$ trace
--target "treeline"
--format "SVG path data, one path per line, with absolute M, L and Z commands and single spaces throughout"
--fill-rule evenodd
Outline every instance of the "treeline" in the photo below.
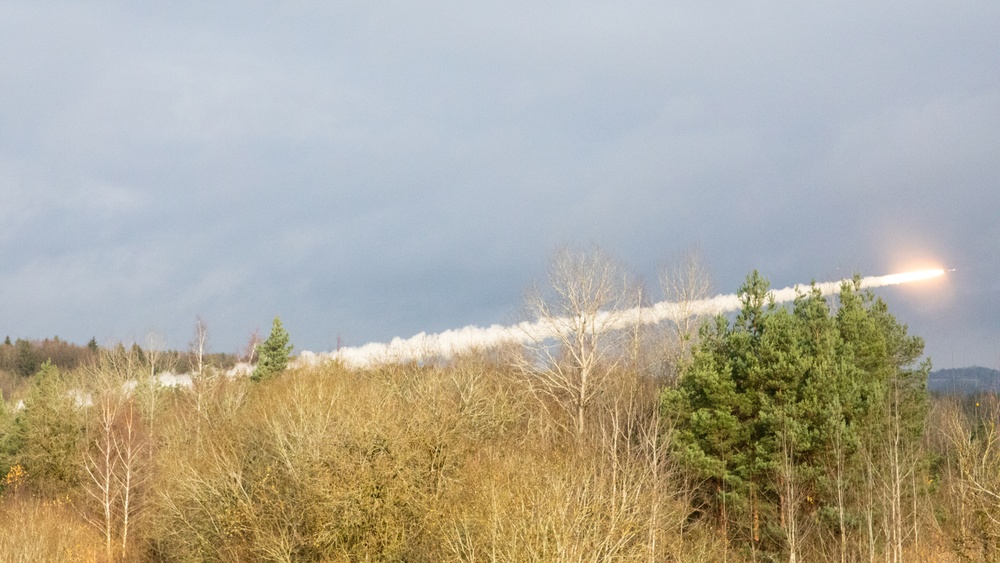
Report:
M 356 368 L 337 363 L 270 371 L 266 376 L 230 378 L 210 366 L 195 374 L 191 389 L 164 389 L 153 380 L 161 358 L 122 346 L 101 350 L 96 361 L 72 370 L 43 365 L 24 392 L 24 407 L 0 409 L 0 465 L 4 470 L 0 516 L 19 525 L 0 528 L 0 559 L 7 561 L 780 561 L 1000 561 L 1000 405 L 996 396 L 928 398 L 921 342 L 890 314 L 885 303 L 850 282 L 833 298 L 806 289 L 791 307 L 778 307 L 767 299 L 767 282 L 754 272 L 740 292 L 744 309 L 732 318 L 703 319 L 696 310 L 664 327 L 623 326 L 617 312 L 640 300 L 616 263 L 596 252 L 559 255 L 549 282 L 527 299 L 531 315 L 553 327 L 552 338 L 426 362 Z M 268 357 L 285 358 L 290 345 L 276 320 Z M 672 281 L 702 279 L 689 270 L 663 283 L 693 297 L 706 289 Z
M 10 400 L 24 388 L 32 375 L 36 374 L 45 362 L 63 371 L 74 371 L 97 361 L 101 348 L 95 339 L 91 339 L 85 346 L 65 341 L 57 336 L 40 340 L 12 339 L 8 336 L 0 346 L 0 392 L 6 400 Z M 198 368 L 198 357 L 194 351 L 160 350 L 150 346 L 142 346 L 137 343 L 127 345 L 134 354 L 141 358 L 150 353 L 157 355 L 158 370 L 179 373 L 190 373 Z M 228 369 L 237 363 L 239 355 L 235 354 L 205 352 L 201 361 L 223 369 Z M 127 346 L 119 343 L 114 348 L 122 348 Z
M 82 346 L 61 340 L 58 336 L 51 339 L 37 340 L 27 340 L 19 338 L 13 341 L 8 335 L 0 346 L 0 370 L 5 372 L 23 377 L 31 376 L 39 370 L 43 362 L 48 361 L 64 369 L 70 370 L 75 369 L 94 359 L 98 348 L 96 341 L 92 339 L 87 346 Z

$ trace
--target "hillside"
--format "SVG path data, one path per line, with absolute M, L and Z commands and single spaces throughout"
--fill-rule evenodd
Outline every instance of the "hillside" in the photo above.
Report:
M 993 369 L 977 366 L 937 370 L 930 373 L 928 380 L 928 390 L 933 392 L 970 394 L 984 392 L 1000 392 L 1000 371 Z

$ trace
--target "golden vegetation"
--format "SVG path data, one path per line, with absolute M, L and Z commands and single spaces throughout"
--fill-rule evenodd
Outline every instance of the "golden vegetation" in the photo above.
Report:
M 99 401 L 86 409 L 51 398 L 52 405 L 87 417 L 81 445 L 68 451 L 78 471 L 58 473 L 44 463 L 45 480 L 37 480 L 31 468 L 36 456 L 7 466 L 0 509 L 9 523 L 0 533 L 0 559 L 7 561 L 698 561 L 743 560 L 738 546 L 724 546 L 715 521 L 692 510 L 690 477 L 670 460 L 671 431 L 658 412 L 656 386 L 649 375 L 619 367 L 589 411 L 588 431 L 581 436 L 574 425 L 576 414 L 540 400 L 525 383 L 522 371 L 482 354 L 439 366 L 391 365 L 369 370 L 351 370 L 335 364 L 293 371 L 265 384 L 215 377 L 196 391 L 147 389 L 159 396 L 154 411 L 141 411 L 141 394 L 116 405 Z M 938 429 L 926 445 L 940 461 L 920 474 L 919 543 L 909 542 L 908 552 L 928 560 L 995 560 L 999 481 L 995 399 L 983 399 L 983 406 L 968 408 L 956 400 L 936 401 L 931 423 Z M 49 425 L 32 439 L 62 442 L 68 427 Z M 124 537 L 124 494 L 132 490 L 130 532 Z M 153 433 L 130 443 L 142 446 L 127 457 L 128 431 Z M 122 480 L 128 468 L 135 474 L 132 489 Z

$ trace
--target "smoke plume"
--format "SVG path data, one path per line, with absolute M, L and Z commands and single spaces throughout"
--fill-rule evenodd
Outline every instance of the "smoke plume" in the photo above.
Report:
M 422 332 L 407 339 L 395 338 L 388 343 L 372 343 L 319 354 L 304 351 L 298 358 L 299 363 L 314 364 L 326 360 L 337 360 L 354 367 L 363 367 L 381 363 L 414 361 L 426 358 L 451 358 L 458 354 L 476 349 L 487 349 L 504 343 L 542 341 L 555 336 L 556 327 L 566 323 L 539 320 L 534 322 L 528 321 L 509 326 L 494 325 L 484 328 L 472 326 L 431 334 Z M 605 323 L 609 330 L 620 329 L 639 324 L 657 324 L 666 320 L 694 316 L 707 316 L 739 311 L 741 305 L 737 294 L 726 294 L 684 303 L 663 301 L 649 306 L 602 313 L 604 317 L 596 321 Z M 861 288 L 875 288 L 919 281 L 943 275 L 945 270 L 923 270 L 911 272 L 861 278 Z M 798 285 L 769 292 L 776 303 L 790 302 L 811 286 Z M 837 294 L 845 280 L 814 284 L 825 295 Z

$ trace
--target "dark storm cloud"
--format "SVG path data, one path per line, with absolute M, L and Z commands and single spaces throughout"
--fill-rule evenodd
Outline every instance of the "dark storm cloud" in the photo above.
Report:
M 656 264 L 694 244 L 702 250 L 721 292 L 733 291 L 750 268 L 760 268 L 777 287 L 860 272 L 881 275 L 927 260 L 959 268 L 945 296 L 887 292 L 891 308 L 928 342 L 929 353 L 995 366 L 1000 345 L 1000 301 L 996 289 L 1000 163 L 1000 48 L 987 4 L 971 2 L 667 3 L 347 3 L 172 3 L 165 5 L 36 2 L 7 7 L 0 28 L 0 269 L 2 329 L 20 337 L 131 338 L 159 329 L 174 346 L 185 346 L 198 313 L 208 320 L 216 350 L 233 351 L 250 331 L 281 314 L 299 349 L 330 349 L 340 333 L 350 344 L 511 318 L 524 286 L 543 275 L 546 258 L 559 243 L 594 241 L 621 255 L 652 281 Z

